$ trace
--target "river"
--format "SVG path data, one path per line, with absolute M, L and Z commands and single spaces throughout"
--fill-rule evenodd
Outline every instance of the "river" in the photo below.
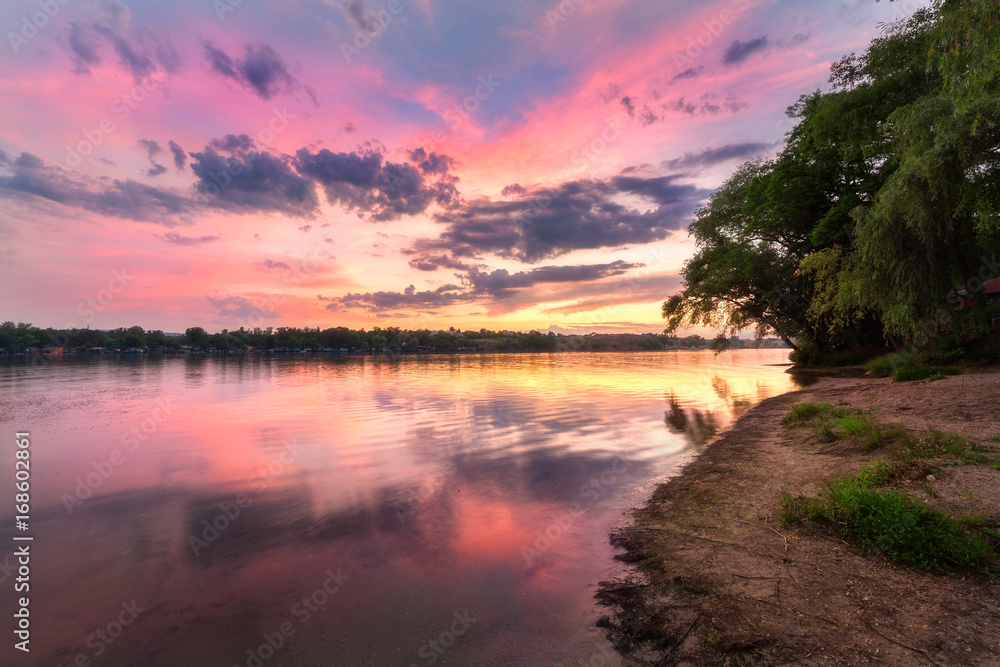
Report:
M 786 350 L 738 350 L 715 356 L 708 351 L 317 358 L 202 357 L 125 359 L 61 359 L 34 366 L 17 360 L 0 362 L 0 485 L 8 501 L 0 505 L 0 545 L 13 545 L 14 432 L 30 432 L 31 496 L 30 544 L 31 656 L 14 651 L 8 634 L 0 651 L 3 664 L 71 665 L 376 665 L 620 665 L 595 623 L 601 612 L 592 598 L 597 582 L 618 572 L 607 533 L 736 417 L 763 399 L 796 388 L 782 366 Z M 13 548 L 0 548 L 0 608 L 15 608 Z

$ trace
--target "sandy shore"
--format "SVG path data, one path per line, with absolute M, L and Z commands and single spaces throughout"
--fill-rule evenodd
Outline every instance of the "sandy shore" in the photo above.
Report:
M 666 665 L 767 664 L 1000 665 L 1000 580 L 975 572 L 952 574 L 924 572 L 900 565 L 845 542 L 827 525 L 810 521 L 785 525 L 780 519 L 782 490 L 811 498 L 824 492 L 826 480 L 853 474 L 874 459 L 892 460 L 892 444 L 870 453 L 844 442 L 835 447 L 820 443 L 811 429 L 786 426 L 782 420 L 791 404 L 819 401 L 873 411 L 878 422 L 899 424 L 915 437 L 927 436 L 930 428 L 961 435 L 984 447 L 998 447 L 993 457 L 1000 459 L 1000 443 L 992 439 L 1000 432 L 1000 369 L 987 369 L 931 382 L 893 384 L 890 379 L 829 377 L 810 387 L 767 400 L 743 416 L 680 475 L 659 488 L 645 507 L 635 511 L 633 523 L 612 537 L 636 572 L 625 580 L 604 583 L 598 597 L 609 606 L 609 637 L 638 664 Z M 893 486 L 945 512 L 980 514 L 991 527 L 1000 526 L 1000 470 L 939 457 L 915 460 Z M 930 472 L 936 475 L 934 498 L 919 488 Z

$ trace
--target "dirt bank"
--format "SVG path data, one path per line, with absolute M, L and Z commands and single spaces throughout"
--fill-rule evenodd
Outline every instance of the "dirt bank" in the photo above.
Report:
M 781 521 L 783 490 L 810 498 L 823 493 L 827 480 L 852 474 L 874 459 L 892 459 L 892 444 L 868 453 L 861 448 L 824 446 L 810 429 L 788 427 L 781 421 L 791 405 L 815 400 L 872 411 L 879 422 L 900 424 L 916 437 L 926 436 L 931 427 L 966 437 L 984 451 L 999 444 L 993 439 L 1000 431 L 1000 369 L 989 369 L 932 382 L 893 384 L 889 379 L 825 378 L 809 388 L 767 400 L 744 416 L 679 476 L 659 488 L 645 507 L 635 511 L 633 524 L 612 537 L 636 571 L 629 579 L 603 583 L 598 598 L 609 606 L 608 633 L 615 645 L 643 665 L 768 664 L 1000 665 L 1000 580 L 975 572 L 952 574 L 923 572 L 895 563 L 847 543 L 827 525 L 810 521 L 785 526 Z M 1000 471 L 943 456 L 914 460 L 893 487 L 949 513 L 977 514 L 991 527 L 1000 526 Z M 919 488 L 930 472 L 937 478 L 933 498 Z

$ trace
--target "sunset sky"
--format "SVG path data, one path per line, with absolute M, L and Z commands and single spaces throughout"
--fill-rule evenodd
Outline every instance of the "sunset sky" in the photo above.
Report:
M 134 325 L 171 332 L 199 324 L 210 331 L 283 325 L 629 332 L 660 331 L 659 303 L 679 288 L 678 272 L 694 248 L 685 231 L 694 210 L 744 160 L 775 154 L 790 122 L 783 113 L 802 94 L 827 87 L 830 62 L 864 47 L 885 22 L 903 17 L 924 3 L 863 0 L 823 3 L 800 0 L 574 0 L 556 1 L 332 0 L 214 0 L 145 1 L 35 0 L 0 4 L 0 320 L 29 321 L 37 326 L 109 328 Z

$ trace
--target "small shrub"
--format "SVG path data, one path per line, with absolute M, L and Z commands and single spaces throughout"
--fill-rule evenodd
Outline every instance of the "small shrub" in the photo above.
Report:
M 852 414 L 839 419 L 835 420 L 836 425 L 842 429 L 845 436 L 858 435 L 865 432 L 872 424 L 866 416 L 861 414 Z
M 864 487 L 851 479 L 840 479 L 831 483 L 828 490 L 829 506 L 828 515 L 839 532 L 856 540 L 866 549 L 920 569 L 949 569 L 957 567 L 989 568 L 997 554 L 993 545 L 981 535 L 967 530 L 961 524 L 944 513 L 932 510 L 900 492 L 880 491 Z
M 815 402 L 794 405 L 790 407 L 784 418 L 785 423 L 792 424 L 800 424 L 818 417 L 822 417 L 828 414 L 833 408 L 829 403 L 813 403 Z
M 876 460 L 861 468 L 855 476 L 855 480 L 860 487 L 865 488 L 874 488 L 886 486 L 898 477 L 903 467 L 897 464 L 893 464 L 883 460 Z
M 895 382 L 905 382 L 929 379 L 940 379 L 946 376 L 959 374 L 961 371 L 955 368 L 940 366 L 904 366 L 896 370 L 892 380 Z
M 865 365 L 865 369 L 874 377 L 887 377 L 891 376 L 901 367 L 912 365 L 910 357 L 897 353 L 879 356 L 872 360 Z
M 815 498 L 795 497 L 786 490 L 782 490 L 782 511 L 780 517 L 783 523 L 787 525 L 798 523 L 804 518 L 812 520 L 826 519 L 827 505 L 820 499 Z

